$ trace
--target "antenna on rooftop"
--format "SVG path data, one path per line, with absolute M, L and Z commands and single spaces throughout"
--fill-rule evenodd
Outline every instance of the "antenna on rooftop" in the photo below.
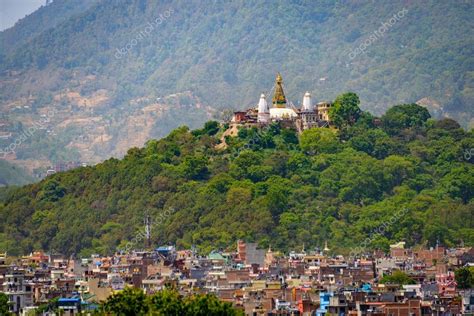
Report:
M 151 243 L 151 230 L 150 217 L 148 213 L 148 211 L 145 216 L 145 233 L 146 243 L 145 247 L 148 248 L 150 247 Z

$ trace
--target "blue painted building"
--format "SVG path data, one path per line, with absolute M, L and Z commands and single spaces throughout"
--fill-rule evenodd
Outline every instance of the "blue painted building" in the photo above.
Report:
M 319 293 L 320 301 L 320 306 L 318 310 L 317 308 L 316 315 L 317 316 L 322 316 L 326 314 L 327 313 L 330 302 L 330 298 L 333 297 L 333 293 L 331 292 L 321 292 Z

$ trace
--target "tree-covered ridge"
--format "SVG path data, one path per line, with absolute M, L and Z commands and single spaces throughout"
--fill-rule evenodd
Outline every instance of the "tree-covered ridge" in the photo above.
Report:
M 438 243 L 449 246 L 459 244 L 474 245 L 474 157 L 467 155 L 474 146 L 474 131 L 466 132 L 452 119 L 432 120 L 425 108 L 412 104 L 396 105 L 379 119 L 357 109 L 359 97 L 351 92 L 337 98 L 338 105 L 330 113 L 333 121 L 340 122 L 340 128 L 315 128 L 305 131 L 300 135 L 275 123 L 265 128 L 241 128 L 237 137 L 226 137 L 227 149 L 216 149 L 225 126 L 209 121 L 203 129 L 191 131 L 186 127 L 178 128 L 161 140 L 151 140 L 142 148 L 132 148 L 122 160 L 110 159 L 100 164 L 53 175 L 39 183 L 26 186 L 9 192 L 0 207 L 0 250 L 6 250 L 11 254 L 21 254 L 36 249 L 52 250 L 68 254 L 110 253 L 123 248 L 143 230 L 143 221 L 146 214 L 158 219 L 153 227 L 152 238 L 154 245 L 172 243 L 180 247 L 195 245 L 205 253 L 213 249 L 232 247 L 237 239 L 256 241 L 261 245 L 284 250 L 292 248 L 321 246 L 328 240 L 331 250 L 346 253 L 355 248 L 362 252 L 377 248 L 387 250 L 390 243 L 405 240 L 408 246 L 423 244 L 432 246 Z M 136 242 L 135 248 L 143 247 L 143 242 Z

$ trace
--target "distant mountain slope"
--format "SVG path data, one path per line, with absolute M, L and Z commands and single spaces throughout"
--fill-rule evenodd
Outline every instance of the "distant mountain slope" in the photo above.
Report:
M 473 125 L 474 81 L 474 39 L 472 35 L 474 6 L 470 1 L 316 1 L 161 1 L 131 0 L 99 1 L 84 12 L 84 7 L 72 6 L 65 20 L 57 20 L 55 11 L 44 8 L 43 15 L 56 23 L 54 28 L 37 27 L 36 13 L 30 16 L 9 31 L 19 38 L 19 44 L 5 56 L 0 66 L 0 105 L 11 124 L 34 120 L 36 115 L 52 108 L 60 112 L 57 117 L 58 137 L 71 140 L 67 148 L 78 148 L 81 159 L 97 161 L 110 156 L 121 156 L 129 145 L 142 145 L 146 139 L 163 136 L 176 125 L 165 121 L 174 116 L 196 127 L 219 110 L 227 108 L 237 109 L 255 105 L 260 93 L 271 89 L 277 70 L 283 74 L 287 96 L 297 105 L 306 89 L 311 91 L 316 101 L 333 99 L 340 91 L 353 90 L 361 96 L 363 108 L 380 115 L 389 105 L 424 100 L 433 115 L 453 117 L 465 127 Z M 83 144 L 77 140 L 84 139 L 84 130 L 94 142 Z M 171 103 L 163 97 L 181 95 Z M 42 32 L 31 32 L 32 28 L 44 29 Z M 129 140 L 137 140 L 140 144 L 130 144 Z M 100 138 L 101 146 L 95 146 Z
M 68 19 L 72 16 L 85 11 L 93 5 L 97 0 L 83 0 L 79 1 L 63 0 L 55 0 L 49 5 L 40 7 L 39 9 L 17 22 L 14 27 L 7 29 L 0 33 L 0 55 L 5 55 L 15 50 L 43 32 L 56 26 L 60 23 Z
M 271 86 L 274 74 L 278 70 L 284 73 L 290 96 L 296 103 L 305 89 L 313 90 L 319 98 L 332 98 L 338 91 L 363 87 L 362 97 L 368 107 L 382 110 L 390 104 L 405 101 L 412 101 L 427 96 L 448 100 L 471 80 L 469 71 L 473 71 L 473 38 L 470 34 L 474 27 L 471 17 L 474 12 L 474 6 L 467 2 L 428 2 L 381 1 L 373 3 L 345 1 L 333 4 L 289 1 L 266 3 L 255 1 L 241 1 L 209 3 L 193 1 L 161 2 L 121 0 L 112 2 L 104 1 L 83 15 L 73 17 L 53 30 L 39 36 L 29 44 L 16 51 L 2 68 L 55 67 L 70 69 L 86 67 L 88 72 L 117 77 L 118 86 L 129 84 L 138 89 L 131 94 L 163 91 L 168 94 L 178 90 L 194 90 L 212 106 L 237 106 L 254 102 L 258 91 Z M 366 54 L 350 54 L 385 23 L 398 13 L 401 17 L 366 49 Z M 114 59 L 118 49 L 123 48 L 138 36 L 140 31 L 146 32 L 147 23 L 158 18 L 161 22 L 131 48 L 129 55 Z M 320 78 L 326 78 L 322 87 L 318 86 Z M 162 15 L 172 9 L 167 18 Z

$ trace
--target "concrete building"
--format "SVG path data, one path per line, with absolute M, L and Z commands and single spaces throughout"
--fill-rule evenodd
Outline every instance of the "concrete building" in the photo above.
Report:
M 10 305 L 10 311 L 17 314 L 21 313 L 26 306 L 31 306 L 33 303 L 33 284 L 25 280 L 25 275 L 23 271 L 14 271 L 9 274 L 5 275 L 5 279 L 3 285 L 3 292 L 8 296 Z

